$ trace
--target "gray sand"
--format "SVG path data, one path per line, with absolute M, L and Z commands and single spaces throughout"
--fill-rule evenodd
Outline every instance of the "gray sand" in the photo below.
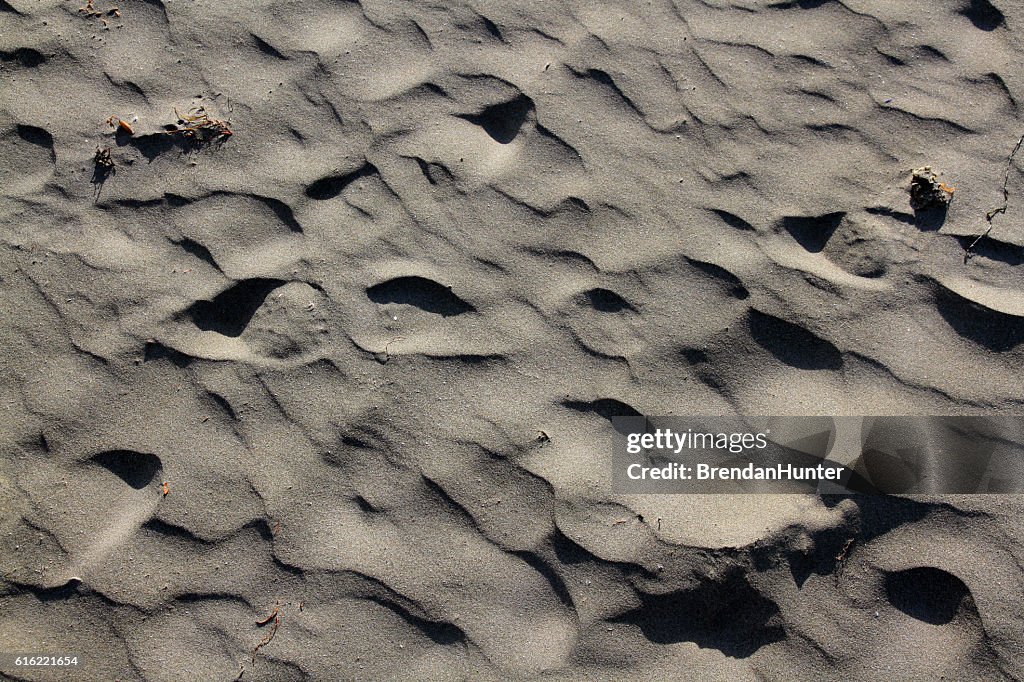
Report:
M 85 664 L 70 671 L 16 671 L 17 679 L 146 680 L 362 680 L 653 679 L 722 680 L 1019 679 L 1024 676 L 1024 533 L 1014 497 L 850 500 L 837 504 L 806 496 L 622 496 L 611 493 L 608 415 L 624 409 L 646 414 L 1007 414 L 1021 411 L 1024 350 L 1020 161 L 1006 159 L 1024 130 L 1017 106 L 1024 94 L 1024 5 L 1006 0 L 866 0 L 440 3 L 390 0 L 228 3 L 177 0 L 95 1 L 96 17 L 73 0 L 0 0 L 0 652 L 79 653 Z M 946 214 L 911 211 L 907 190 L 911 170 L 928 164 L 956 191 Z M 164 130 L 199 106 L 216 122 L 191 137 Z M 967 264 L 964 250 L 1002 200 L 1005 176 L 1010 200 Z M 114 172 L 95 172 L 96 148 L 109 149 Z M 116 135 L 105 120 L 120 117 L 133 131 Z

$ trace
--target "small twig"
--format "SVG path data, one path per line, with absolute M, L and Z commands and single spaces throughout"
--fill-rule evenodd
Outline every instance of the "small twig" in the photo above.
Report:
M 965 251 L 964 261 L 965 265 L 970 259 L 977 244 L 989 235 L 993 228 L 993 219 L 996 215 L 1003 214 L 1007 211 L 1009 195 L 1008 189 L 1009 177 L 1013 162 L 1015 156 L 1024 143 L 1024 134 L 1018 140 L 1015 146 L 1007 159 L 1002 188 L 1003 200 L 1002 205 L 991 210 L 986 214 L 985 219 L 988 224 L 988 228 L 980 235 L 974 239 Z
M 850 537 L 845 543 L 835 558 L 836 566 L 833 576 L 837 584 L 844 571 L 849 555 L 857 539 L 856 537 Z
M 375 358 L 382 364 L 386 364 L 390 359 L 390 354 L 389 350 L 391 345 L 405 338 L 401 336 L 399 336 L 392 339 L 384 345 L 385 347 L 382 353 L 375 353 Z M 383 359 L 380 357 L 383 356 Z
M 856 538 L 849 538 L 844 545 L 836 557 L 836 562 L 840 564 L 844 564 L 850 550 L 855 542 Z
M 273 614 L 262 622 L 264 625 L 272 620 L 273 622 L 273 627 L 266 637 L 265 637 L 257 644 L 252 653 L 252 663 L 254 664 L 259 650 L 270 643 L 276 634 L 280 623 L 279 607 L 275 607 Z M 261 622 L 257 620 L 258 626 Z
M 275 607 L 271 613 L 265 618 L 261 620 L 257 620 L 255 625 L 263 626 L 271 622 L 273 619 L 279 615 L 279 605 L 275 605 Z

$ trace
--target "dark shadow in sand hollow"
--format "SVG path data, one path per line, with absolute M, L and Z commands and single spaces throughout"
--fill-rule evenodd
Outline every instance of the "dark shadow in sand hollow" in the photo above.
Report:
M 91 461 L 95 462 L 117 476 L 134 489 L 139 490 L 150 484 L 161 469 L 162 465 L 160 458 L 152 454 L 126 450 L 113 450 L 100 453 L 92 457 Z
M 716 649 L 733 658 L 747 658 L 763 646 L 785 639 L 785 632 L 778 618 L 780 611 L 776 604 L 758 592 L 737 573 L 724 580 L 702 584 L 689 590 L 664 594 L 652 594 L 638 593 L 641 606 L 610 621 L 637 626 L 649 641 L 659 644 L 674 644 L 687 641 L 696 643 L 699 647 Z
M 893 607 L 918 620 L 934 625 L 942 625 L 950 622 L 962 608 L 974 608 L 971 593 L 963 581 L 956 576 L 938 568 L 924 566 L 886 574 L 885 589 L 888 600 Z
M 389 280 L 370 287 L 365 292 L 371 301 L 380 304 L 397 303 L 411 305 L 427 312 L 438 314 L 444 317 L 454 316 L 474 311 L 474 307 L 453 293 L 450 288 L 429 279 L 417 276 L 405 276 Z

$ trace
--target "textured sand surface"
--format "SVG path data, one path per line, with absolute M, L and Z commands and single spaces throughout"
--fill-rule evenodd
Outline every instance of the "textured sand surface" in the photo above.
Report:
M 1017 679 L 1024 677 L 1024 531 L 1017 497 L 821 501 L 805 496 L 616 496 L 610 492 L 609 417 L 616 414 L 988 414 L 1022 410 L 1024 295 L 1019 161 L 1006 162 L 1024 127 L 1024 6 L 1017 0 L 690 0 L 638 2 L 439 2 L 379 0 L 227 3 L 156 0 L 95 1 L 96 17 L 71 0 L 0 0 L 0 651 L 78 652 L 87 663 L 73 672 L 17 672 L 21 679 L 145 680 L 674 679 L 692 680 Z M 160 131 L 194 106 L 231 123 L 232 137 L 192 150 Z M 911 211 L 907 191 L 910 170 L 927 164 L 957 189 L 948 213 Z M 964 250 L 1002 200 L 1005 177 L 1010 201 L 967 264 Z M 97 147 L 108 147 L 117 170 L 100 183 L 92 162 Z M 135 135 L 112 135 L 107 117 L 124 118 Z

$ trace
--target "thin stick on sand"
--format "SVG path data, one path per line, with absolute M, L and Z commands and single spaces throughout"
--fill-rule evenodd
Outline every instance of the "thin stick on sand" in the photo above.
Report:
M 1007 159 L 1006 166 L 1004 173 L 1004 181 L 1002 187 L 1003 201 L 1002 205 L 989 211 L 985 217 L 989 227 L 980 235 L 972 241 L 965 251 L 964 261 L 965 265 L 973 255 L 973 251 L 979 242 L 980 242 L 989 235 L 993 228 L 992 220 L 997 215 L 1007 212 L 1009 195 L 1008 190 L 1008 184 L 1010 171 L 1013 163 L 1013 159 L 1024 143 L 1024 134 L 1018 140 L 1015 146 Z
M 272 620 L 279 615 L 279 606 L 275 606 L 273 610 L 268 616 L 263 619 L 255 621 L 257 626 L 263 626 L 267 624 Z
M 259 650 L 270 643 L 273 639 L 277 631 L 280 624 L 280 607 L 276 605 L 270 615 L 263 619 L 256 621 L 256 625 L 261 626 L 266 625 L 272 621 L 273 625 L 270 631 L 254 648 L 252 654 L 252 662 L 254 665 Z

